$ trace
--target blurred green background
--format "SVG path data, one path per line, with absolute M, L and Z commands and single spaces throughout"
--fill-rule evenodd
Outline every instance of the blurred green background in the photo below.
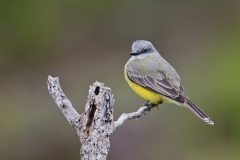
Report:
M 82 113 L 88 92 L 89 85 L 96 81 L 100 81 L 111 87 L 115 100 L 115 120 L 123 113 L 136 111 L 145 101 L 137 96 L 128 86 L 124 79 L 123 70 L 126 61 L 130 58 L 129 53 L 132 42 L 138 39 L 145 39 L 152 42 L 164 58 L 174 66 L 180 75 L 183 84 L 190 98 L 204 110 L 215 123 L 214 127 L 204 123 L 186 109 L 170 104 L 161 104 L 160 110 L 154 109 L 147 115 L 137 120 L 129 121 L 117 131 L 111 140 L 111 146 L 108 159 L 121 160 L 143 160 L 150 159 L 173 160 L 200 160 L 204 159 L 219 160 L 240 160 L 240 105 L 239 92 L 240 84 L 240 1 L 234 0 L 191 1 L 183 0 L 179 1 L 159 0 L 124 0 L 120 1 L 112 0 L 101 1 L 87 0 L 0 0 L 0 103 L 0 160 L 7 160 L 17 159 L 21 160 L 56 159 L 62 160 L 73 159 L 79 159 L 79 153 L 80 143 L 76 134 L 48 94 L 46 83 L 48 75 L 58 76 L 65 93 L 79 112 Z

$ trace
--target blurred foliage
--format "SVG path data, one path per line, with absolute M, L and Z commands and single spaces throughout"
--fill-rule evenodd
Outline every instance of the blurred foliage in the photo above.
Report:
M 151 41 L 161 53 L 178 71 L 182 79 L 182 83 L 191 99 L 197 103 L 215 122 L 215 126 L 209 126 L 203 123 L 189 111 L 171 104 L 162 104 L 159 110 L 153 110 L 146 116 L 136 121 L 130 121 L 120 128 L 112 138 L 109 159 L 119 160 L 126 159 L 132 160 L 159 159 L 199 160 L 201 159 L 236 160 L 240 159 L 240 103 L 238 90 L 240 79 L 240 60 L 240 8 L 240 1 L 216 1 L 191 1 L 183 0 L 179 1 L 153 0 L 148 1 L 142 0 L 103 1 L 63 0 L 0 0 L 0 71 L 1 75 L 0 84 L 0 100 L 1 104 L 0 121 L 0 159 L 20 159 L 24 160 L 35 159 L 79 159 L 79 141 L 76 135 L 48 94 L 46 86 L 47 75 L 59 76 L 64 91 L 79 112 L 82 112 L 89 86 L 95 81 L 101 81 L 111 88 L 115 98 L 115 119 L 124 112 L 133 112 L 145 102 L 133 93 L 126 83 L 123 77 L 123 67 L 130 56 L 128 55 L 133 41 L 137 39 L 145 39 Z

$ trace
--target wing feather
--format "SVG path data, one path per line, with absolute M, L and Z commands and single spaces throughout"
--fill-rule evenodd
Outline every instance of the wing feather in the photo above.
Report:
M 163 75 L 159 74 L 159 76 L 157 77 L 153 77 L 149 75 L 142 75 L 139 73 L 129 68 L 127 68 L 127 74 L 130 80 L 136 83 L 145 88 L 147 88 L 162 95 L 166 96 L 170 98 L 179 102 L 184 103 L 185 101 L 185 99 L 183 95 L 179 93 L 183 92 L 178 88 L 180 87 L 175 86 L 168 81 Z

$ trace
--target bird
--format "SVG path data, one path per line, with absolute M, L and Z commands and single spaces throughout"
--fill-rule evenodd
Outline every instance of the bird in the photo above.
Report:
M 180 82 L 180 78 L 177 72 L 161 55 L 155 48 L 150 41 L 142 40 L 135 40 L 132 45 L 132 49 L 130 53 L 131 57 L 127 62 L 124 68 L 124 75 L 127 82 L 131 89 L 138 95 L 148 101 L 143 106 L 157 106 L 164 102 L 168 102 L 176 104 L 180 106 L 183 106 L 187 108 L 191 111 L 203 121 L 210 125 L 214 125 L 214 122 L 196 105 L 189 99 L 183 87 Z

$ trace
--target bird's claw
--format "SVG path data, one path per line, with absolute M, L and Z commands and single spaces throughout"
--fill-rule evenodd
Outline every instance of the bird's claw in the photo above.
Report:
M 160 100 L 156 107 L 157 107 L 158 111 L 159 110 L 159 106 L 158 105 L 163 103 L 163 100 Z
M 151 111 L 152 108 L 157 107 L 158 110 L 159 108 L 158 104 L 153 104 L 148 102 L 150 101 L 146 101 L 143 105 L 143 106 L 147 106 L 148 108 L 147 107 L 146 111 Z M 164 103 L 163 102 L 162 99 L 159 103 L 160 104 Z M 145 113 L 144 113 L 145 115 L 147 114 Z

